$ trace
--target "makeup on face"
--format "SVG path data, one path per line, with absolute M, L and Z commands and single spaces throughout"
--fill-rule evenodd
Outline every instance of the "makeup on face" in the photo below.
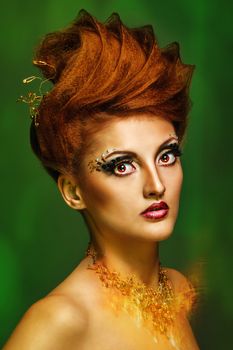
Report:
M 168 237 L 171 233 L 178 213 L 180 192 L 183 178 L 182 164 L 175 155 L 176 147 L 183 145 L 178 139 L 171 123 L 159 117 L 144 116 L 140 119 L 127 118 L 123 120 L 117 120 L 93 136 L 86 158 L 84 162 L 85 166 L 83 170 L 84 179 L 81 189 L 84 195 L 87 217 L 96 233 L 99 226 L 107 239 L 115 241 L 120 237 L 125 237 L 127 241 L 136 237 L 147 240 L 160 241 Z M 160 200 L 166 202 L 170 209 L 150 207 L 160 204 Z M 91 160 L 94 172 L 90 175 L 87 165 Z M 140 213 L 146 210 L 144 214 Z
M 102 171 L 107 174 L 113 174 L 117 176 L 125 176 L 130 174 L 136 170 L 136 168 L 133 162 L 141 162 L 138 158 L 137 154 L 131 151 L 118 150 L 114 148 L 108 149 L 97 158 L 93 162 L 93 160 L 88 163 L 89 168 L 91 172 L 95 170 L 98 171 Z M 171 142 L 172 138 L 178 141 L 178 137 L 174 134 L 169 134 L 170 138 L 166 141 L 160 145 L 158 152 L 159 153 L 164 150 L 168 150 L 162 154 L 161 158 L 163 158 L 163 166 L 168 166 L 173 164 L 176 162 L 176 158 L 181 156 L 182 154 L 180 147 L 178 142 Z M 118 156 L 114 158 L 107 161 L 108 158 L 114 155 L 114 154 L 118 154 Z M 172 162 L 169 162 L 171 155 L 174 157 Z
M 147 208 L 141 213 L 139 214 L 141 215 L 147 219 L 160 219 L 164 217 L 168 214 L 169 207 L 166 202 L 162 201 L 158 202 L 155 202 Z
M 88 164 L 88 165 L 90 172 L 93 172 L 94 170 L 99 171 L 101 171 L 101 167 L 106 161 L 106 157 L 111 153 L 115 151 L 117 151 L 117 149 L 113 148 L 112 149 L 108 149 L 103 153 L 102 153 L 100 157 L 96 158 L 95 160 L 91 160 Z

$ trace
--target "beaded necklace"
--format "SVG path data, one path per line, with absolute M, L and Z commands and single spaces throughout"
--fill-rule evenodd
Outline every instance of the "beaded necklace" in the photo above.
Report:
M 146 327 L 152 334 L 156 343 L 158 333 L 166 336 L 170 341 L 175 318 L 175 298 L 171 282 L 168 277 L 165 269 L 159 266 L 159 272 L 158 287 L 149 287 L 142 282 L 138 281 L 135 275 L 131 275 L 126 278 L 122 278 L 119 272 L 109 270 L 103 262 L 97 262 L 97 253 L 94 248 L 91 252 L 90 243 L 85 255 L 92 257 L 92 265 L 89 264 L 88 269 L 94 270 L 105 288 L 109 291 L 112 298 L 110 298 L 112 307 L 117 311 L 125 310 L 135 320 L 138 327 L 142 325 Z

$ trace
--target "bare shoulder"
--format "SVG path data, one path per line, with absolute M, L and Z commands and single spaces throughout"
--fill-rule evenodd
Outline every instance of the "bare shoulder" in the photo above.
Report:
M 167 271 L 167 274 L 174 287 L 174 290 L 177 291 L 186 290 L 190 288 L 191 284 L 191 283 L 186 276 L 177 270 L 171 268 L 167 268 L 166 266 L 165 270 Z
M 173 286 L 174 291 L 176 296 L 177 296 L 184 307 L 187 313 L 189 313 L 193 309 L 196 304 L 197 300 L 197 292 L 195 288 L 187 276 L 186 276 L 177 270 L 170 268 L 165 268 L 166 272 L 167 270 L 167 275 Z
M 88 320 L 86 311 L 83 306 L 65 295 L 57 295 L 49 295 L 33 304 L 26 312 L 3 349 L 6 350 L 20 349 L 31 350 L 29 349 L 38 350 L 55 349 L 57 350 L 67 348 L 71 349 L 75 348 L 83 335 L 84 335 Z
M 178 300 L 179 309 L 181 312 L 178 317 L 179 317 L 179 326 L 182 334 L 182 338 L 185 342 L 184 348 L 187 349 L 200 350 L 192 330 L 189 318 L 193 310 L 196 303 L 197 298 L 197 294 L 195 289 L 188 277 L 178 271 L 174 269 L 169 268 L 165 268 L 167 275 L 173 286 L 174 292 L 175 292 L 176 300 Z

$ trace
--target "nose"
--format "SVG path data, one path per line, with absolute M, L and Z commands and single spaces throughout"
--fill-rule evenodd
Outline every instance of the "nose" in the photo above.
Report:
M 143 190 L 143 194 L 145 198 L 150 197 L 156 197 L 160 198 L 164 193 L 166 189 L 164 185 L 155 166 L 154 165 L 153 169 L 145 169 L 145 174 Z

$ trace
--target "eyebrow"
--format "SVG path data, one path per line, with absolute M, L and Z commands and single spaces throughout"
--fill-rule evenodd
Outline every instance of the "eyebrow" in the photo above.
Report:
M 126 150 L 116 150 L 110 153 L 105 156 L 105 160 L 112 156 L 112 155 L 117 154 L 127 154 L 131 155 L 135 157 L 137 157 L 137 154 L 135 152 Z M 157 153 L 161 152 L 162 150 L 167 148 L 169 146 L 168 143 L 173 140 L 176 140 L 178 144 L 178 139 L 175 137 L 173 136 L 171 137 L 165 141 L 160 145 L 158 150 Z

